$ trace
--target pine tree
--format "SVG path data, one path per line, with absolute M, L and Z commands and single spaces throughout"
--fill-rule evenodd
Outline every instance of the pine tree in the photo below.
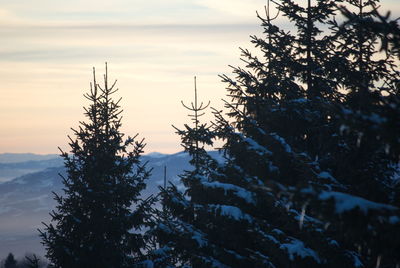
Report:
M 25 264 L 27 268 L 40 268 L 41 266 L 41 262 L 39 258 L 34 254 L 31 256 L 25 256 Z
M 397 55 L 394 50 L 386 51 L 385 55 L 376 60 L 379 53 L 377 41 L 379 32 L 362 33 L 361 22 L 370 21 L 376 10 L 363 12 L 363 8 L 374 5 L 373 1 L 351 1 L 359 10 L 351 19 L 338 26 L 334 19 L 324 21 L 334 30 L 310 47 L 318 49 L 309 51 L 309 38 L 301 38 L 307 35 L 306 16 L 297 15 L 310 9 L 310 1 L 307 9 L 302 9 L 289 1 L 282 1 L 279 9 L 300 27 L 299 36 L 293 39 L 295 48 L 306 48 L 302 51 L 298 49 L 291 53 L 292 57 L 305 62 L 298 72 L 288 73 L 295 83 L 302 80 L 307 95 L 293 100 L 280 97 L 273 103 L 267 96 L 264 107 L 259 105 L 262 101 L 258 100 L 262 87 L 275 73 L 268 69 L 272 50 L 267 50 L 266 42 L 259 39 L 255 42 L 265 51 L 266 64 L 245 52 L 247 66 L 252 72 L 236 68 L 236 81 L 223 77 L 229 85 L 230 96 L 234 96 L 230 116 L 234 116 L 234 126 L 244 137 L 225 144 L 226 150 L 237 159 L 236 164 L 254 176 L 273 179 L 272 175 L 263 170 L 267 157 L 259 158 L 260 169 L 246 152 L 245 140 L 251 138 L 258 147 L 267 148 L 272 154 L 271 160 L 279 173 L 271 183 L 280 183 L 285 192 L 292 192 L 295 198 L 287 202 L 302 221 L 307 217 L 327 224 L 318 232 L 337 245 L 327 251 L 323 249 L 324 241 L 315 236 L 311 239 L 303 233 L 314 231 L 309 227 L 305 230 L 288 229 L 306 244 L 313 245 L 318 240 L 321 246 L 313 248 L 321 258 L 321 264 L 334 266 L 342 262 L 350 266 L 360 264 L 371 266 L 381 263 L 394 266 L 398 260 L 395 253 L 399 248 L 398 239 L 390 240 L 390 234 L 397 238 L 399 234 L 399 221 L 397 204 L 398 188 L 392 178 L 395 174 L 396 163 L 399 155 L 385 150 L 384 142 L 378 142 L 382 137 L 390 135 L 393 141 L 398 139 L 398 114 L 398 68 L 393 60 Z M 269 134 L 282 141 L 288 152 L 295 152 L 291 160 L 274 148 Z M 249 103 L 257 103 L 254 108 L 265 112 L 263 116 L 249 112 Z M 231 129 L 231 124 L 220 116 L 220 129 Z M 309 55 L 320 55 L 320 59 L 311 57 L 313 69 L 310 77 Z M 296 65 L 287 61 L 279 62 L 289 69 Z M 291 88 L 275 86 L 275 90 L 288 92 Z M 227 142 L 236 137 L 228 130 L 226 136 Z M 311 199 L 300 193 L 313 192 L 315 196 Z M 321 93 L 313 94 L 309 91 L 315 86 Z M 324 208 L 326 200 L 332 201 L 330 209 Z M 324 217 L 320 215 L 329 211 L 336 215 Z M 268 77 L 263 81 L 265 72 Z M 242 109 L 236 107 L 242 105 Z
M 377 47 L 379 44 L 379 53 L 381 57 L 384 55 L 390 60 L 384 62 L 383 69 L 386 74 L 384 80 L 383 87 L 378 88 L 379 92 L 383 91 L 386 97 L 383 101 L 386 105 L 380 108 L 384 108 L 385 118 L 389 120 L 386 125 L 375 126 L 371 128 L 380 131 L 374 136 L 380 138 L 380 142 L 386 146 L 390 154 L 395 158 L 400 154 L 400 143 L 395 134 L 399 132 L 399 125 L 395 119 L 399 117 L 398 102 L 398 97 L 400 88 L 398 71 L 395 65 L 396 59 L 400 59 L 400 29 L 399 20 L 390 20 L 390 11 L 385 15 L 380 14 L 376 6 L 377 2 L 372 2 L 368 4 L 370 7 L 367 16 L 363 15 L 361 19 L 358 13 L 352 12 L 347 8 L 343 7 L 342 11 L 349 22 L 357 23 L 359 29 L 363 29 L 366 33 L 374 33 L 374 39 L 380 42 L 373 44 L 375 49 L 373 54 L 377 54 Z M 351 124 L 353 128 L 357 125 L 358 128 L 362 127 L 361 123 L 355 124 Z M 374 66 L 379 66 L 375 60 Z
M 217 126 L 219 137 L 225 140 L 224 151 L 229 157 L 228 164 L 218 181 L 241 189 L 242 205 L 239 197 L 221 197 L 218 201 L 230 206 L 235 205 L 252 221 L 245 228 L 233 227 L 231 238 L 235 243 L 226 241 L 225 246 L 251 267 L 265 267 L 270 266 L 287 267 L 291 266 L 322 265 L 334 267 L 340 265 L 352 267 L 351 259 L 347 258 L 344 249 L 335 247 L 333 238 L 324 232 L 324 223 L 309 215 L 304 215 L 307 205 L 306 201 L 296 203 L 288 193 L 290 188 L 298 188 L 311 182 L 320 184 L 317 178 L 321 171 L 317 159 L 328 155 L 329 141 L 322 139 L 332 132 L 332 125 L 329 121 L 339 94 L 335 91 L 336 79 L 330 76 L 326 67 L 333 56 L 330 50 L 330 41 L 328 37 L 317 38 L 321 32 L 316 23 L 324 24 L 335 11 L 334 1 L 319 1 L 313 6 L 310 0 L 305 8 L 290 1 L 280 1 L 277 8 L 296 25 L 297 35 L 281 30 L 268 19 L 262 19 L 266 35 L 264 39 L 253 37 L 252 42 L 263 51 L 263 59 L 259 59 L 246 50 L 241 50 L 248 69 L 234 68 L 235 80 L 222 76 L 223 81 L 227 83 L 229 95 L 233 99 L 227 104 L 229 120 L 217 112 Z M 229 244 L 246 245 L 247 252 L 240 247 L 232 248 Z M 258 245 L 245 243 L 246 237 L 253 241 L 259 241 Z M 243 196 L 247 197 L 247 204 L 243 202 Z
M 230 80 L 227 76 L 222 76 L 223 80 L 229 83 L 229 96 L 233 98 L 231 103 L 226 103 L 234 122 L 230 123 L 218 111 L 214 111 L 216 116 L 215 130 L 209 132 L 213 135 L 203 135 L 211 145 L 215 134 L 226 143 L 222 152 L 226 157 L 224 165 L 212 160 L 195 169 L 202 172 L 185 173 L 182 178 L 188 188 L 186 198 L 174 189 L 170 189 L 170 194 L 166 196 L 167 203 L 175 217 L 173 221 L 168 221 L 161 230 L 176 251 L 176 256 L 195 267 L 288 267 L 296 263 L 300 266 L 321 264 L 325 261 L 316 252 L 309 248 L 310 244 L 315 248 L 325 245 L 320 251 L 326 256 L 329 250 L 334 251 L 333 246 L 328 245 L 331 239 L 323 237 L 318 230 L 323 228 L 323 224 L 309 217 L 303 217 L 302 225 L 307 226 L 299 236 L 295 237 L 294 232 L 299 229 L 300 208 L 287 210 L 288 201 L 279 196 L 279 192 L 274 194 L 264 189 L 305 180 L 306 175 L 313 176 L 312 171 L 304 159 L 308 157 L 292 151 L 288 144 L 276 132 L 283 129 L 281 123 L 287 121 L 285 112 L 287 107 L 292 109 L 291 116 L 299 119 L 302 106 L 307 105 L 312 108 L 307 98 L 307 91 L 295 80 L 299 69 L 307 70 L 307 66 L 299 65 L 298 57 L 305 57 L 293 48 L 295 37 L 271 24 L 271 17 L 263 21 L 267 36 L 265 40 L 253 37 L 253 42 L 264 51 L 267 64 L 263 64 L 247 50 L 242 50 L 245 62 L 255 70 L 255 75 L 240 68 L 233 70 L 238 76 L 237 81 Z M 305 126 L 300 125 L 295 132 L 287 131 L 286 137 L 294 139 L 303 139 Z M 197 136 L 188 131 L 180 131 L 184 147 Z M 315 121 L 312 117 L 307 119 L 310 126 Z M 337 263 L 347 263 L 336 257 Z M 303 142 L 302 148 L 307 148 L 307 143 Z M 282 102 L 287 106 L 280 108 Z M 279 179 L 279 184 L 272 182 Z M 303 239 L 309 243 L 304 245 Z M 313 110 L 308 113 L 313 116 Z M 299 251 L 293 252 L 293 247 Z
M 207 197 L 205 192 L 198 189 L 203 185 L 199 182 L 210 172 L 212 166 L 216 167 L 216 162 L 206 151 L 206 146 L 212 146 L 214 134 L 206 123 L 201 123 L 199 119 L 205 112 L 202 112 L 210 105 L 198 104 L 196 78 L 195 76 L 195 99 L 189 107 L 182 102 L 184 107 L 194 114 L 189 115 L 193 122 L 193 126 L 185 124 L 183 129 L 175 128 L 180 136 L 183 148 L 191 157 L 190 162 L 194 170 L 186 170 L 180 177 L 186 189 L 184 192 L 178 190 L 176 186 L 171 183 L 168 187 L 161 189 L 161 195 L 163 207 L 163 211 L 160 215 L 156 226 L 154 230 L 159 243 L 163 245 L 162 250 L 163 254 L 158 257 L 154 262 L 161 267 L 185 267 L 190 266 L 197 267 L 211 263 L 213 259 L 210 253 L 203 251 L 209 247 L 205 244 L 203 235 L 200 228 L 204 227 L 207 223 L 202 215 L 204 212 L 203 202 Z
M 4 264 L 4 268 L 16 268 L 17 266 L 17 261 L 15 259 L 14 255 L 11 253 L 10 252 L 5 260 Z
M 336 54 L 342 59 L 339 71 L 341 90 L 347 92 L 340 103 L 339 110 L 335 116 L 341 127 L 336 127 L 336 135 L 341 142 L 330 149 L 330 162 L 321 163 L 324 169 L 328 171 L 343 186 L 339 193 L 335 192 L 320 194 L 334 202 L 334 214 L 338 212 L 338 201 L 350 205 L 350 209 L 344 210 L 340 218 L 332 216 L 325 219 L 337 228 L 336 233 L 338 241 L 357 252 L 360 257 L 362 263 L 368 267 L 378 265 L 394 266 L 399 260 L 396 253 L 400 248 L 399 240 L 400 228 L 398 219 L 399 191 L 398 182 L 393 179 L 398 168 L 398 159 L 399 155 L 398 146 L 399 129 L 398 120 L 400 116 L 398 87 L 399 67 L 395 60 L 399 55 L 393 46 L 383 51 L 384 43 L 378 44 L 384 28 L 387 35 L 395 35 L 399 28 L 390 27 L 370 29 L 363 27 L 365 23 L 372 24 L 382 19 L 378 12 L 378 1 L 351 0 L 346 7 L 341 9 L 348 18 L 342 24 L 332 24 L 336 37 L 334 44 Z M 316 206 L 318 211 L 323 211 L 320 206 Z
M 381 32 L 372 32 L 360 37 L 360 26 L 367 21 L 362 11 L 348 17 L 356 20 L 339 23 L 334 18 L 340 14 L 335 1 L 310 1 L 303 7 L 289 0 L 277 1 L 279 12 L 295 25 L 295 34 L 285 31 L 273 24 L 268 7 L 265 18 L 261 18 L 266 38 L 252 37 L 252 42 L 261 50 L 262 58 L 255 56 L 248 50 L 242 49 L 242 56 L 247 68 L 234 68 L 235 80 L 223 75 L 222 80 L 228 84 L 228 95 L 232 99 L 225 104 L 229 111 L 226 116 L 214 109 L 215 120 L 206 140 L 210 145 L 216 137 L 224 142 L 221 153 L 225 156 L 225 162 L 207 161 L 195 170 L 202 172 L 185 173 L 182 178 L 188 188 L 186 196 L 173 187 L 165 195 L 166 203 L 174 217 L 161 226 L 161 234 L 171 246 L 173 255 L 180 259 L 182 264 L 189 264 L 196 267 L 350 267 L 395 266 L 398 261 L 399 210 L 394 197 L 398 195 L 398 188 L 386 185 L 394 174 L 393 161 L 395 154 L 385 154 L 384 142 L 376 142 L 381 138 L 387 140 L 385 129 L 390 129 L 390 139 L 398 140 L 399 134 L 392 125 L 382 129 L 379 121 L 394 122 L 399 118 L 396 86 L 398 74 L 390 56 L 376 63 L 372 55 L 379 52 L 374 45 Z M 183 141 L 191 141 L 195 136 L 181 130 Z M 382 92 L 376 96 L 375 90 L 391 90 L 387 100 Z M 392 41 L 397 31 L 387 34 L 388 26 L 383 31 Z M 395 236 L 392 241 L 388 234 Z
M 118 90 L 115 86 L 116 82 L 109 84 L 107 66 L 104 78 L 104 85 L 100 86 L 96 80 L 95 70 L 93 70 L 93 82 L 90 88 L 90 92 L 84 95 L 91 103 L 85 110 L 85 115 L 88 121 L 82 122 L 77 130 L 73 129 L 75 138 L 69 137 L 70 141 L 71 153 L 62 152 L 67 173 L 67 177 L 62 177 L 64 186 L 63 195 L 55 194 L 57 205 L 56 210 L 51 213 L 52 220 L 51 224 L 45 224 L 45 231 L 40 231 L 43 243 L 47 251 L 46 256 L 51 262 L 54 267 L 129 267 L 143 255 L 141 250 L 146 246 L 139 230 L 145 223 L 147 204 L 140 199 L 140 193 L 145 187 L 145 181 L 150 174 L 140 159 L 145 144 L 130 137 L 126 139 L 120 130 L 121 126 L 121 117 L 120 100 L 114 101 L 112 96 Z

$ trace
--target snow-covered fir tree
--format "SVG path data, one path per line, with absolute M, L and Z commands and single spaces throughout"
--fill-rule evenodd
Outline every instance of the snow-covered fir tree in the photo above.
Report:
M 275 1 L 280 15 L 288 19 L 295 29 L 294 33 L 282 30 L 274 23 L 268 7 L 266 17 L 261 16 L 265 38 L 252 37 L 252 41 L 261 51 L 261 57 L 253 55 L 250 51 L 243 49 L 242 56 L 247 68 L 234 67 L 235 79 L 223 75 L 222 79 L 228 86 L 227 116 L 216 110 L 212 129 L 194 127 L 179 131 L 185 148 L 195 159 L 200 154 L 204 159 L 194 170 L 181 175 L 187 191 L 183 193 L 172 187 L 163 192 L 164 204 L 169 210 L 170 216 L 158 224 L 158 237 L 166 247 L 163 253 L 169 260 L 168 265 L 200 267 L 348 267 L 394 267 L 398 262 L 400 219 L 398 205 L 399 188 L 394 179 L 399 153 L 385 142 L 390 139 L 394 145 L 399 141 L 398 71 L 396 43 L 381 53 L 378 41 L 389 37 L 393 43 L 399 26 L 390 22 L 385 29 L 385 18 L 378 16 L 376 1 L 308 1 L 304 7 L 289 0 Z M 213 144 L 214 139 L 222 139 L 224 143 L 221 153 L 224 157 L 223 161 L 215 161 L 200 147 L 186 144 Z M 346 14 L 345 22 L 337 22 L 334 17 L 340 17 L 341 11 Z M 360 25 L 373 25 L 366 34 Z M 374 21 L 381 21 L 382 27 L 377 27 Z M 337 6 L 341 3 L 345 4 L 347 9 Z
M 204 250 L 208 248 L 203 242 L 202 232 L 200 228 L 205 224 L 206 217 L 200 216 L 205 214 L 203 204 L 207 198 L 202 191 L 198 188 L 203 186 L 200 182 L 203 177 L 206 176 L 216 168 L 217 162 L 206 152 L 206 147 L 213 145 L 214 134 L 206 123 L 201 123 L 199 117 L 203 115 L 203 111 L 210 105 L 198 104 L 197 98 L 196 77 L 195 79 L 195 100 L 189 107 L 184 104 L 183 105 L 194 114 L 189 115 L 192 119 L 193 125 L 189 124 L 185 124 L 183 129 L 176 128 L 177 134 L 181 136 L 181 143 L 184 151 L 191 156 L 190 162 L 193 168 L 184 172 L 180 177 L 185 187 L 186 191 L 179 190 L 176 186 L 171 183 L 167 188 L 161 188 L 161 201 L 164 209 L 158 213 L 158 218 L 152 232 L 156 237 L 161 248 L 151 252 L 152 263 L 157 267 L 183 267 L 205 265 L 213 261 L 212 253 Z
M 93 69 L 93 82 L 88 93 L 84 95 L 90 102 L 89 106 L 84 110 L 87 121 L 81 122 L 79 128 L 73 131 L 75 137 L 70 139 L 70 153 L 62 152 L 67 175 L 63 179 L 64 186 L 62 194 L 55 194 L 56 208 L 51 214 L 51 223 L 45 225 L 45 229 L 41 231 L 42 242 L 47 250 L 46 256 L 54 267 L 97 267 L 112 268 L 131 267 L 136 262 L 140 260 L 143 254 L 141 250 L 146 246 L 140 230 L 145 223 L 148 204 L 140 200 L 140 193 L 145 187 L 145 181 L 150 174 L 140 159 L 144 146 L 143 140 L 138 141 L 131 137 L 124 138 L 124 134 L 120 132 L 121 124 L 121 115 L 120 100 L 113 100 L 114 93 L 118 90 L 115 86 L 116 82 L 109 84 L 107 66 L 103 85 L 98 84 Z
M 394 266 L 400 262 L 396 252 L 400 250 L 399 237 L 400 233 L 399 202 L 399 187 L 397 179 L 399 154 L 398 147 L 400 129 L 398 122 L 400 114 L 398 83 L 400 77 L 398 60 L 399 54 L 393 45 L 382 51 L 385 46 L 382 31 L 389 35 L 393 35 L 400 29 L 397 23 L 397 31 L 385 26 L 375 30 L 364 27 L 365 23 L 377 22 L 381 19 L 378 11 L 379 1 L 346 1 L 346 6 L 341 8 L 347 18 L 342 24 L 334 22 L 331 27 L 335 35 L 334 45 L 336 58 L 340 59 L 340 68 L 336 69 L 340 84 L 337 91 L 345 92 L 338 106 L 338 111 L 334 114 L 336 123 L 334 136 L 339 138 L 339 142 L 329 149 L 326 159 L 319 161 L 322 168 L 342 186 L 331 192 L 317 192 L 317 200 L 330 199 L 334 215 L 325 218 L 336 232 L 337 240 L 348 248 L 352 248 L 360 257 L 360 261 L 365 267 Z M 319 211 L 327 211 L 317 205 Z

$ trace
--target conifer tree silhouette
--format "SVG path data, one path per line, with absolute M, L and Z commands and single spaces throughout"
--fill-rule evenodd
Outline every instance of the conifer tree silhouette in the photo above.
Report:
M 182 105 L 188 110 L 194 113 L 187 116 L 191 117 L 194 124 L 194 128 L 192 129 L 194 137 L 188 137 L 191 141 L 188 140 L 188 142 L 184 144 L 184 148 L 193 156 L 195 169 L 198 170 L 200 166 L 200 153 L 201 155 L 199 144 L 199 138 L 195 136 L 201 133 L 199 132 L 204 130 L 206 125 L 201 125 L 199 129 L 199 122 L 200 124 L 199 118 L 205 114 L 203 111 L 210 105 L 210 101 L 205 106 L 202 101 L 199 105 L 198 103 L 197 94 L 197 86 L 196 75 L 194 78 L 194 102 L 191 102 L 190 106 L 185 105 L 183 101 L 181 101 Z M 176 127 L 175 129 L 180 133 L 182 133 Z M 187 130 L 191 129 L 186 126 Z
M 10 252 L 4 262 L 4 268 L 17 268 L 17 261 L 15 259 L 14 255 L 11 253 Z
M 54 267 L 119 267 L 130 267 L 142 257 L 145 243 L 142 235 L 139 231 L 145 223 L 148 204 L 140 199 L 140 193 L 145 187 L 145 181 L 149 175 L 146 165 L 142 163 L 140 157 L 143 152 L 144 144 L 143 140 L 138 141 L 131 137 L 124 138 L 124 134 L 120 132 L 121 124 L 121 116 L 120 99 L 114 101 L 113 96 L 117 91 L 116 81 L 110 84 L 108 78 L 107 63 L 103 86 L 97 84 L 95 70 L 93 68 L 93 82 L 90 87 L 90 91 L 83 96 L 90 101 L 89 106 L 84 108 L 87 121 L 81 121 L 78 129 L 73 129 L 75 138 L 69 137 L 71 150 L 69 154 L 61 150 L 68 176 L 62 177 L 64 186 L 63 194 L 54 194 L 57 205 L 56 210 L 51 213 L 52 220 L 50 224 L 45 224 L 45 229 L 40 232 L 43 243 L 47 251 L 46 256 Z
M 39 258 L 38 258 L 36 254 L 32 254 L 31 256 L 25 256 L 26 267 L 29 268 L 40 268 L 41 266 L 41 262 Z
M 181 138 L 183 148 L 191 157 L 190 162 L 194 169 L 189 171 L 185 171 L 180 177 L 186 189 L 185 192 L 180 191 L 174 184 L 170 183 L 168 187 L 161 189 L 161 195 L 164 212 L 159 218 L 157 225 L 154 229 L 157 238 L 159 242 L 163 247 L 157 251 L 159 256 L 153 256 L 154 263 L 160 267 L 185 267 L 189 265 L 195 266 L 200 265 L 199 258 L 208 258 L 202 250 L 196 251 L 201 245 L 198 228 L 206 224 L 200 214 L 201 209 L 198 202 L 202 202 L 207 199 L 207 194 L 199 190 L 200 185 L 199 181 L 208 171 L 210 166 L 215 165 L 215 160 L 206 152 L 205 145 L 211 146 L 214 134 L 206 123 L 201 123 L 199 117 L 203 116 L 205 109 L 211 104 L 198 103 L 197 88 L 197 81 L 195 76 L 194 81 L 194 101 L 189 106 L 181 102 L 183 106 L 191 112 L 189 115 L 193 123 L 193 127 L 186 123 L 183 130 L 174 127 Z

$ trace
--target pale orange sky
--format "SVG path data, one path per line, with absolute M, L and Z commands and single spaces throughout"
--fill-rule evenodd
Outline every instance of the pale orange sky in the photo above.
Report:
M 91 66 L 96 67 L 99 77 L 103 74 L 105 61 L 109 62 L 109 77 L 118 79 L 119 94 L 122 98 L 123 116 L 123 132 L 128 135 L 140 134 L 147 142 L 146 152 L 156 151 L 166 153 L 181 151 L 179 138 L 170 124 L 181 126 L 188 121 L 187 112 L 180 104 L 181 99 L 189 103 L 193 96 L 193 75 L 198 77 L 199 99 L 210 100 L 213 107 L 222 108 L 221 98 L 225 97 L 225 85 L 221 83 L 218 74 L 231 74 L 228 65 L 242 65 L 239 59 L 239 47 L 251 48 L 249 35 L 254 34 L 260 35 L 261 28 L 255 14 L 255 10 L 262 10 L 266 0 L 149 0 L 145 1 L 129 0 L 102 1 L 88 0 L 18 0 L 0 0 L 0 82 L 0 153 L 9 152 L 58 153 L 58 146 L 68 151 L 67 135 L 72 134 L 70 127 L 78 127 L 78 121 L 83 119 L 83 106 L 87 104 L 82 95 L 87 91 L 91 78 Z M 399 16 L 398 0 L 382 0 L 383 11 L 390 9 Z

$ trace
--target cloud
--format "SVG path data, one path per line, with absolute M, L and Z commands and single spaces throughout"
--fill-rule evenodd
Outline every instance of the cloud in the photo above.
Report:
M 203 101 L 211 100 L 213 106 L 223 105 L 219 100 L 225 96 L 225 85 L 221 84 L 218 74 L 231 72 L 227 65 L 241 65 L 238 47 L 250 48 L 249 35 L 260 34 L 261 28 L 255 14 L 256 10 L 262 11 L 266 0 L 119 0 L 109 1 L 87 0 L 0 0 L 0 17 L 2 41 L 0 45 L 0 74 L 2 81 L 0 88 L 0 118 L 5 131 L 0 133 L 0 148 L 17 151 L 55 152 L 49 150 L 65 143 L 69 127 L 74 126 L 82 116 L 83 93 L 91 79 L 91 66 L 97 66 L 99 76 L 103 70 L 104 61 L 108 61 L 112 77 L 118 78 L 123 99 L 126 133 L 131 134 L 139 131 L 149 142 L 149 151 L 173 152 L 179 150 L 179 139 L 169 125 L 187 121 L 186 112 L 180 105 L 180 99 L 189 103 L 193 96 L 193 76 L 197 75 L 199 93 Z M 383 10 L 393 9 L 393 17 L 399 13 L 398 0 L 389 0 L 381 5 Z M 30 125 L 29 129 L 22 130 L 15 125 Z M 164 137 L 155 136 L 155 131 L 169 134 Z M 45 122 L 57 122 L 56 126 Z
M 266 3 L 266 0 L 245 0 L 247 1 L 239 0 L 217 0 L 219 1 L 211 0 L 195 0 L 196 4 L 207 7 L 207 8 L 216 10 L 220 12 L 236 16 L 242 18 L 254 17 L 256 10 L 261 10 Z
M 9 25 L 14 23 L 22 18 L 26 24 L 42 25 L 57 24 L 71 24 L 75 25 L 84 24 L 124 23 L 137 24 L 209 24 L 254 22 L 256 20 L 255 15 L 255 10 L 261 9 L 265 3 L 265 0 L 231 0 L 233 1 L 221 0 L 216 1 L 210 0 L 149 0 L 145 1 L 135 0 L 122 0 L 106 1 L 84 0 L 41 0 L 33 1 L 29 0 L 9 1 L 0 0 L 4 15 L 2 21 L 7 21 Z
M 0 24 L 3 26 L 16 25 L 20 25 L 26 22 L 26 21 L 19 17 L 13 12 L 10 10 L 2 8 L 0 8 Z
M 0 118 L 6 131 L 0 134 L 0 147 L 15 151 L 51 152 L 46 148 L 65 147 L 65 134 L 70 134 L 69 127 L 75 127 L 78 120 L 82 119 L 82 107 L 85 103 L 82 95 L 91 80 L 91 66 L 97 66 L 99 77 L 104 70 L 104 60 L 109 62 L 110 77 L 117 78 L 123 99 L 126 133 L 135 134 L 138 130 L 149 142 L 148 150 L 155 151 L 174 152 L 179 150 L 179 140 L 170 125 L 186 121 L 186 111 L 180 106 L 180 100 L 191 101 L 193 93 L 193 76 L 197 74 L 199 93 L 202 100 L 212 100 L 213 106 L 218 107 L 219 101 L 225 95 L 224 87 L 217 75 L 223 72 L 229 72 L 228 64 L 237 65 L 240 61 L 237 47 L 243 44 L 250 46 L 248 36 L 259 26 L 246 24 L 224 25 L 133 25 L 129 22 L 112 25 L 103 22 L 96 24 L 55 24 L 9 27 L 0 29 L 3 40 L 0 44 L 0 74 L 3 79 L 0 88 L 3 98 L 0 98 Z M 156 136 L 153 131 L 168 133 L 167 137 Z M 54 138 L 50 140 L 46 133 L 54 133 Z M 21 136 L 19 143 L 15 141 L 16 133 Z M 38 151 L 37 144 L 41 144 L 44 149 Z M 28 127 L 21 131 L 19 125 Z M 47 122 L 57 122 L 56 126 Z M 36 142 L 32 144 L 32 134 Z
M 263 12 L 263 7 L 268 0 L 150 0 L 143 1 L 139 0 L 119 0 L 109 1 L 87 0 L 17 0 L 0 0 L 0 22 L 4 25 L 18 25 L 22 24 L 35 25 L 73 25 L 92 24 L 97 25 L 125 23 L 140 25 L 149 24 L 221 24 L 244 23 L 258 23 L 255 13 L 256 11 Z M 397 4 L 398 0 L 387 0 L 382 5 L 384 10 L 392 10 L 393 15 L 400 15 L 400 6 Z M 304 4 L 306 0 L 298 0 L 299 4 Z

